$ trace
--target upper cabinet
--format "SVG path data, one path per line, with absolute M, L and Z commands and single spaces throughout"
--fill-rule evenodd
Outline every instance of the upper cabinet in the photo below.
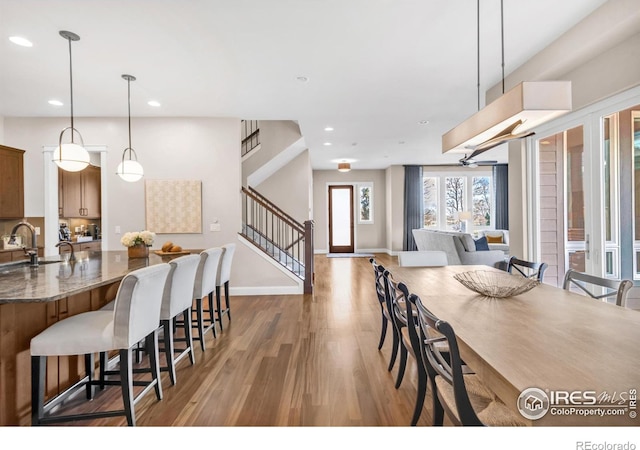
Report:
M 101 214 L 101 172 L 99 167 L 90 166 L 79 172 L 68 172 L 59 169 L 58 175 L 59 183 L 59 211 L 60 217 L 69 218 L 100 218 Z
M 24 181 L 23 158 L 24 151 L 17 149 L 0 145 L 0 219 L 20 219 L 24 217 Z

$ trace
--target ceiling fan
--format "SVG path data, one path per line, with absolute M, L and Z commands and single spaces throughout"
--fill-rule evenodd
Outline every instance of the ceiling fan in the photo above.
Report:
M 471 158 L 473 157 L 468 157 L 465 154 L 464 158 L 460 159 L 458 164 L 464 167 L 470 167 L 472 168 L 480 166 L 489 166 L 497 164 L 499 162 L 496 160 L 488 160 L 478 161 L 474 159 Z

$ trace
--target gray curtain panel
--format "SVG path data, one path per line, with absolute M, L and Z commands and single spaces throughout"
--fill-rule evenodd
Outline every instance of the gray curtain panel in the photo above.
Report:
M 509 229 L 509 219 L 508 196 L 508 164 L 497 164 L 493 166 L 493 175 L 495 190 L 495 228 L 507 230 Z
M 404 207 L 404 220 L 403 251 L 413 251 L 417 250 L 412 231 L 414 229 L 423 227 L 424 216 L 423 199 L 423 170 L 422 166 L 405 166 Z

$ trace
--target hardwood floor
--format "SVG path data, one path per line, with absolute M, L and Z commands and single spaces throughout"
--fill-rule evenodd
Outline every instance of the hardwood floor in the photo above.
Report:
M 368 258 L 327 258 L 324 254 L 315 257 L 315 294 L 309 295 L 231 297 L 233 319 L 215 339 L 207 333 L 207 349 L 204 353 L 196 346 L 196 364 L 192 367 L 186 357 L 177 364 L 177 385 L 171 386 L 166 372 L 162 373 L 164 399 L 158 402 L 153 393 L 148 394 L 136 405 L 137 425 L 145 426 L 408 426 L 411 419 L 416 391 L 415 363 L 410 357 L 404 381 L 399 389 L 394 388 L 397 365 L 390 373 L 387 369 L 391 342 L 390 329 L 383 350 L 377 350 L 380 330 L 380 311 L 375 295 L 372 268 Z M 77 408 L 121 408 L 119 387 L 109 387 L 90 403 L 79 397 Z M 126 424 L 124 417 L 74 422 L 73 426 L 121 426 Z M 429 391 L 418 426 L 431 424 L 431 398 Z M 382 265 L 395 264 L 395 258 L 383 254 L 375 256 Z

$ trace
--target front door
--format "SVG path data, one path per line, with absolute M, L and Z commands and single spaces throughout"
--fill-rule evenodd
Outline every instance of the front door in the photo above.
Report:
M 329 186 L 329 253 L 354 253 L 354 239 L 353 186 L 347 185 L 341 185 L 337 186 Z

